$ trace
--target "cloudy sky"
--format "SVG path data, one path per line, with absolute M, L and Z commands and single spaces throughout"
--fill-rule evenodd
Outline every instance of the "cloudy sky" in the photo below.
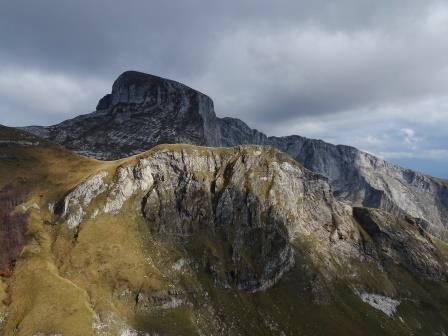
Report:
M 212 96 L 218 116 L 234 116 L 271 135 L 299 134 L 335 143 L 348 144 L 406 166 L 448 179 L 448 2 L 427 0 L 341 0 L 337 1 L 267 0 L 230 0 L 226 1 L 196 0 L 168 1 L 135 0 L 125 1 L 87 0 L 68 1 L 52 0 L 0 0 L 0 123 L 13 126 L 53 124 L 74 116 L 93 111 L 99 98 L 109 91 L 114 79 L 125 70 L 138 70 L 180 81 Z

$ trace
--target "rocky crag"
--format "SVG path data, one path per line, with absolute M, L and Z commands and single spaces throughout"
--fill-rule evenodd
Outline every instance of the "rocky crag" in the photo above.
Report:
M 0 156 L 5 159 L 0 166 L 0 187 L 12 195 L 7 214 L 23 214 L 26 223 L 20 249 L 10 273 L 0 277 L 0 333 L 7 335 L 232 335 L 410 335 L 444 334 L 448 329 L 447 311 L 448 245 L 426 232 L 420 222 L 414 218 L 363 207 L 352 207 L 336 199 L 326 178 L 310 171 L 286 154 L 267 146 L 241 146 L 229 148 L 213 148 L 188 145 L 160 145 L 147 152 L 125 159 L 109 162 L 92 160 L 76 155 L 43 140 L 33 140 L 33 145 L 22 141 L 26 133 L 0 128 L 12 140 L 0 146 Z M 21 185 L 21 193 L 11 192 Z
M 218 118 L 215 113 L 212 100 L 205 95 L 182 84 L 162 78 L 133 71 L 122 73 L 114 84 L 111 92 L 99 101 L 96 111 L 49 127 L 27 126 L 26 130 L 60 144 L 78 153 L 99 159 L 116 159 L 143 152 L 158 144 L 167 143 L 182 143 L 209 146 L 232 146 L 244 144 L 267 144 L 286 152 L 307 168 L 328 178 L 336 198 L 349 202 L 351 205 L 378 208 L 399 215 L 408 215 L 419 221 L 427 231 L 443 239 L 448 241 L 448 183 L 414 171 L 400 167 L 349 146 L 335 145 L 298 136 L 270 137 L 250 128 L 241 120 L 230 118 Z

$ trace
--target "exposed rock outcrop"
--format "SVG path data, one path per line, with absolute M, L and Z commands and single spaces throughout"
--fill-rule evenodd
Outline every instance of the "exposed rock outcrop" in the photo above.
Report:
M 364 302 L 381 311 L 390 317 L 394 315 L 398 306 L 400 303 L 399 301 L 385 296 L 375 294 L 363 293 L 359 295 Z
M 92 200 L 97 196 L 105 191 L 107 186 L 102 180 L 107 176 L 107 172 L 102 171 L 77 186 L 74 190 L 68 194 L 60 205 L 63 209 L 56 209 L 62 212 L 62 216 L 65 217 L 69 229 L 76 229 L 84 218 L 85 214 L 84 209 L 89 206 Z

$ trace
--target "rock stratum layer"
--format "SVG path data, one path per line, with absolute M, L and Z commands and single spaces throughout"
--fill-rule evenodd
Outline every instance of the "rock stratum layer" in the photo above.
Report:
M 377 208 L 399 215 L 408 215 L 418 219 L 429 232 L 447 241 L 448 237 L 448 182 L 433 178 L 411 170 L 403 168 L 351 147 L 331 144 L 298 136 L 270 137 L 250 128 L 243 122 L 237 119 L 216 117 L 212 100 L 203 94 L 177 82 L 133 71 L 123 73 L 115 82 L 111 93 L 101 99 L 95 112 L 65 121 L 57 125 L 46 127 L 33 126 L 25 129 L 60 144 L 78 153 L 99 159 L 119 159 L 148 150 L 156 145 L 166 143 L 182 143 L 209 146 L 232 146 L 244 144 L 263 144 L 270 145 L 287 153 L 307 168 L 328 178 L 336 197 L 353 205 Z
M 10 140 L 0 144 L 0 186 L 7 216 L 22 216 L 18 241 L 9 233 L 0 236 L 3 241 L 19 242 L 9 273 L 0 276 L 0 333 L 7 335 L 267 335 L 441 335 L 448 330 L 447 308 L 448 292 L 448 245 L 425 231 L 421 222 L 415 218 L 363 207 L 352 207 L 336 199 L 326 178 L 310 171 L 286 154 L 267 146 L 241 146 L 229 148 L 213 148 L 188 145 L 162 145 L 130 158 L 109 162 L 93 160 L 70 153 L 61 147 L 13 129 L 0 128 L 0 138 Z M 5 203 L 5 195 L 10 195 L 11 202 Z M 0 253 L 9 262 L 12 256 Z M 10 228 L 2 222 L 0 228 Z

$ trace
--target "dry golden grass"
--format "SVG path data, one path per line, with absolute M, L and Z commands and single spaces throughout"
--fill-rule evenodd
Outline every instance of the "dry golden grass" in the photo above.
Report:
M 87 293 L 82 289 L 66 278 L 61 277 L 57 268 L 54 263 L 51 247 L 51 237 L 46 231 L 38 209 L 32 209 L 30 215 L 27 234 L 28 238 L 28 243 L 25 247 L 17 263 L 10 287 L 11 297 L 11 304 L 9 308 L 9 318 L 4 328 L 4 335 L 32 335 L 38 332 L 58 332 L 67 335 L 91 335 L 94 313 L 90 306 Z

